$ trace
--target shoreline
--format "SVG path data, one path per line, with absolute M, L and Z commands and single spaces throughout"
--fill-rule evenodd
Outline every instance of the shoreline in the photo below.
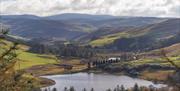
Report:
M 64 61 L 63 65 L 64 64 L 68 64 L 73 66 L 73 68 L 71 69 L 66 69 L 62 66 L 57 64 L 39 65 L 29 68 L 25 70 L 29 73 L 32 73 L 35 77 L 40 79 L 40 87 L 44 87 L 50 86 L 55 84 L 55 80 L 54 82 L 53 80 L 41 77 L 42 76 L 55 75 L 70 74 L 82 72 L 95 73 L 99 74 L 106 73 L 119 76 L 120 75 L 126 75 L 135 78 L 143 79 L 144 80 L 151 81 L 156 84 L 166 84 L 167 76 L 170 74 L 172 74 L 173 71 L 171 70 L 155 69 L 157 70 L 150 69 L 146 69 L 142 71 L 137 71 L 138 75 L 134 75 L 128 72 L 130 71 L 126 70 L 116 70 L 114 71 L 97 68 L 95 68 L 87 69 L 87 65 L 86 64 L 82 64 L 79 60 L 73 60 L 68 61 Z M 168 72 L 171 71 L 172 71 L 172 72 Z M 135 72 L 136 74 L 136 71 Z
M 56 84 L 56 82 L 54 80 L 42 77 L 37 77 L 39 80 L 40 84 L 40 88 L 48 87 Z
M 81 72 L 93 73 L 97 74 L 106 73 L 119 76 L 121 75 L 125 75 L 135 78 L 137 78 L 149 81 L 153 82 L 155 84 L 166 84 L 166 82 L 164 81 L 156 80 L 156 81 L 148 79 L 145 79 L 140 76 L 134 77 L 123 72 L 113 73 L 112 73 L 105 71 L 97 69 L 95 71 L 94 69 L 92 70 L 85 69 L 85 70 L 78 71 L 74 72 L 65 73 L 61 73 L 57 74 L 59 73 L 51 74 L 47 74 L 42 76 L 54 75 L 58 75 L 69 74 L 73 74 Z M 45 78 L 45 82 L 46 82 L 48 83 L 44 85 L 46 86 L 42 85 L 44 86 L 40 86 L 42 87 L 40 88 L 45 87 L 51 86 L 56 84 L 54 80 L 42 77 L 40 77 L 42 80 L 43 83 Z

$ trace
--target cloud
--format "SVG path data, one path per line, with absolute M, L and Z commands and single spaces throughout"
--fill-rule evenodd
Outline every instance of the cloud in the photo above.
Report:
M 42 16 L 46 16 L 64 13 L 77 13 L 96 14 L 106 14 L 120 16 L 147 16 L 166 17 L 180 17 L 180 0 L 0 0 L 0 13 L 3 14 L 30 14 Z

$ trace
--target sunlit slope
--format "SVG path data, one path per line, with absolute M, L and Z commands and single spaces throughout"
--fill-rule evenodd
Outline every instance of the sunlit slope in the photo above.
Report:
M 90 40 L 89 44 L 93 46 L 109 46 L 109 44 L 111 48 L 118 48 L 119 50 L 123 50 L 126 49 L 121 47 L 124 46 L 126 47 L 128 51 L 133 51 L 130 49 L 132 49 L 138 46 L 138 49 L 145 50 L 147 49 L 152 50 L 158 47 L 165 47 L 178 43 L 180 39 L 179 38 L 180 32 L 180 28 L 179 23 L 180 19 L 169 19 L 169 20 L 159 23 L 141 27 L 137 28 L 119 29 L 108 28 L 108 29 L 103 31 L 99 31 L 95 33 L 92 34 L 96 36 L 94 38 L 90 36 L 87 36 L 92 39 Z M 109 33 L 105 34 L 103 34 L 107 32 Z M 110 33 L 108 32 L 111 31 Z
M 97 39 L 90 42 L 89 44 L 93 46 L 102 46 L 107 45 L 112 43 L 117 39 L 121 38 L 122 37 L 126 37 L 131 36 L 127 33 L 123 32 L 121 33 L 112 34 L 104 36 L 103 36 Z
M 24 45 L 20 45 L 19 44 L 18 49 L 16 52 L 18 55 L 17 60 L 16 58 L 17 62 L 15 66 L 15 69 L 23 69 L 38 65 L 53 64 L 57 63 L 56 57 L 52 55 L 44 55 L 38 54 L 27 52 L 26 51 L 28 48 L 29 47 Z M 5 44 L 5 45 L 0 47 L 0 52 L 1 54 L 11 46 L 12 46 L 12 43 L 8 41 L 2 40 Z
M 173 66 L 167 61 L 165 60 L 167 59 L 162 58 L 161 53 L 162 49 L 163 50 L 167 53 L 166 54 L 170 60 L 174 62 L 174 63 L 180 67 L 180 43 L 176 43 L 178 44 L 174 44 L 170 46 L 159 49 L 157 49 L 146 53 L 144 54 L 151 57 L 144 58 L 136 61 L 128 62 L 132 65 L 136 65 L 151 64 L 156 64 L 164 66 L 163 65 Z M 155 55 L 159 55 L 159 57 L 152 57 Z
M 40 65 L 51 64 L 57 63 L 56 58 L 54 56 L 48 55 L 43 55 L 31 53 L 20 50 L 19 50 L 16 52 L 20 55 L 18 55 L 18 59 L 19 59 L 16 65 L 16 69 L 23 69 L 31 67 L 36 65 Z

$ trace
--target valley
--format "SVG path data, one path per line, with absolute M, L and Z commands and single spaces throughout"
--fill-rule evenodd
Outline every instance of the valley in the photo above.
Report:
M 6 45 L 0 46 L 0 54 L 5 53 L 9 47 L 10 49 L 14 42 L 19 44 L 15 52 L 17 55 L 16 59 L 17 61 L 14 66 L 14 70 L 19 71 L 25 71 L 25 76 L 35 79 L 39 83 L 38 87 L 52 87 L 51 90 L 59 84 L 64 84 L 57 81 L 53 81 L 56 77 L 60 78 L 65 75 L 70 76 L 80 76 L 77 74 L 83 74 L 81 76 L 86 78 L 93 79 L 102 75 L 103 79 L 107 79 L 108 76 L 116 81 L 116 77 L 123 76 L 127 76 L 131 83 L 131 79 L 136 79 L 140 80 L 124 88 L 129 89 L 133 88 L 134 84 L 144 80 L 156 86 L 158 84 L 164 84 L 173 87 L 173 84 L 180 85 L 179 75 L 180 59 L 180 18 L 166 18 L 144 17 L 123 17 L 100 15 L 70 14 L 65 14 L 46 17 L 41 17 L 30 15 L 1 15 L 0 20 L 1 30 L 10 30 L 8 34 L 2 34 L 1 42 Z M 95 87 L 96 82 L 92 80 L 87 80 L 86 84 L 91 84 L 87 82 L 92 82 L 91 86 L 98 90 L 100 87 Z M 162 89 L 171 89 L 167 87 L 160 87 L 158 91 L 167 91 Z M 119 84 L 116 82 L 118 84 L 113 84 L 110 88 L 114 87 Z M 84 89 L 79 87 L 80 83 L 76 89 Z M 91 87 L 84 86 L 90 90 Z M 105 77 L 104 74 L 108 74 L 107 78 Z M 128 85 L 122 83 L 118 85 Z M 108 89 L 108 87 L 102 89 L 104 90 Z M 76 84 L 71 84 L 77 86 L 77 81 Z M 64 89 L 64 86 L 59 89 Z M 45 88 L 43 91 L 47 91 Z

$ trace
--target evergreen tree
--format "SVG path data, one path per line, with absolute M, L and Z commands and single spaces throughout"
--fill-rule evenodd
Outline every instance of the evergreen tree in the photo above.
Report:
M 48 91 L 46 88 L 44 91 Z
M 56 87 L 55 89 L 54 87 L 52 91 L 57 91 Z
M 121 86 L 117 85 L 117 91 L 120 91 L 120 87 Z
M 125 91 L 125 89 L 123 85 L 121 85 L 121 90 L 119 91 Z
M 91 88 L 91 91 L 94 91 L 94 88 Z
M 134 85 L 133 91 L 139 91 L 139 87 L 137 83 Z
M 65 86 L 64 91 L 68 91 L 67 86 L 66 88 Z
M 83 90 L 83 91 L 87 91 L 85 87 Z
M 117 91 L 117 87 L 116 89 L 115 87 L 113 91 Z
M 106 90 L 109 91 L 113 91 L 110 89 Z
M 69 91 L 75 91 L 74 87 L 70 87 Z

